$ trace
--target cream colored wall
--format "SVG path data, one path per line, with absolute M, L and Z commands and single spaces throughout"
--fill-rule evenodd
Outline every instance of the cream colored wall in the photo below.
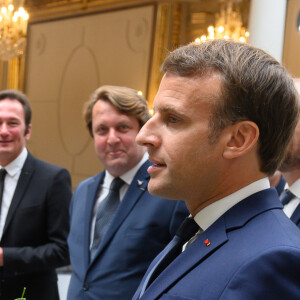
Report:
M 32 136 L 28 144 L 28 149 L 37 157 L 52 163 L 66 167 L 72 175 L 73 187 L 86 178 L 95 174 L 102 170 L 102 166 L 95 155 L 92 140 L 89 136 L 84 124 L 82 114 L 83 103 L 88 100 L 91 93 L 98 87 L 105 84 L 126 86 L 147 92 L 150 59 L 152 51 L 151 47 L 154 7 L 149 5 L 130 9 L 94 14 L 87 16 L 34 24 L 29 29 L 25 91 L 31 101 L 33 112 L 33 127 Z
M 283 59 L 283 63 L 291 74 L 292 76 L 296 77 L 300 77 L 300 33 L 297 29 L 297 18 L 300 11 L 300 0 L 287 0 L 287 11 L 286 20 L 285 37 L 284 48 Z

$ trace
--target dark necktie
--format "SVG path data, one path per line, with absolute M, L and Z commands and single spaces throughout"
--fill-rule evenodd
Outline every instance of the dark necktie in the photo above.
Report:
M 3 167 L 0 171 L 0 213 L 1 215 L 2 200 L 4 188 L 4 183 L 5 177 L 7 173 L 7 172 Z
M 296 197 L 291 191 L 287 189 L 288 190 L 284 190 L 281 194 L 279 198 L 283 205 L 285 205 L 289 203 L 291 199 L 295 198 Z
M 91 249 L 91 260 L 93 260 L 101 241 L 108 229 L 111 221 L 113 217 L 120 202 L 119 192 L 120 188 L 126 183 L 120 178 L 115 178 L 112 182 L 110 186 L 110 190 L 108 194 L 104 200 L 100 204 L 96 214 L 96 218 L 93 243 Z
M 154 265 L 152 269 L 148 274 L 144 282 L 143 286 L 141 290 L 140 297 L 144 293 L 146 289 L 160 274 L 182 251 L 182 246 L 187 242 L 197 233 L 197 231 L 202 230 L 192 217 L 187 217 L 181 225 L 176 234 L 172 240 L 163 251 L 164 253 L 158 262 Z

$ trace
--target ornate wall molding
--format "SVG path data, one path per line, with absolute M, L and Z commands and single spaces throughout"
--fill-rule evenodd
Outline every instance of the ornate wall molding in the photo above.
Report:
M 74 188 L 83 179 L 99 172 L 102 167 L 94 152 L 92 140 L 87 131 L 82 114 L 83 106 L 95 89 L 104 84 L 126 86 L 142 91 L 147 94 L 149 79 L 149 73 L 153 49 L 153 32 L 155 16 L 155 4 L 124 9 L 114 10 L 62 19 L 33 23 L 29 25 L 25 91 L 31 101 L 33 112 L 33 132 L 27 148 L 38 157 L 47 161 L 66 167 L 71 173 Z
M 65 18 L 88 14 L 92 13 L 96 13 L 119 9 L 117 10 L 140 6 L 143 6 L 159 2 L 160 1 L 146 0 L 63 0 L 59 1 L 43 0 L 26 0 L 26 7 L 30 14 L 30 22 L 32 23 L 48 21 L 57 19 L 61 18 Z

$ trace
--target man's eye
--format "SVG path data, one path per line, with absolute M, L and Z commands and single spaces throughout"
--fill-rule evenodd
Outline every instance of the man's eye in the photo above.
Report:
M 177 123 L 178 121 L 178 119 L 174 117 L 170 116 L 168 119 L 168 122 L 171 123 Z
M 100 128 L 97 128 L 96 132 L 100 134 L 102 134 L 106 132 L 106 128 L 102 127 L 98 127 Z
M 121 124 L 120 129 L 123 131 L 128 129 L 128 126 L 126 125 L 122 125 Z

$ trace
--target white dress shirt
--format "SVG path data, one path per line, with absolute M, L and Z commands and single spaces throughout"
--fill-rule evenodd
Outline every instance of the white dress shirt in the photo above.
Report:
M 270 188 L 270 184 L 269 179 L 266 177 L 252 183 L 233 193 L 209 205 L 198 212 L 194 218 L 195 221 L 201 228 L 204 231 L 211 225 L 228 210 L 239 202 L 253 194 L 262 190 Z M 188 242 L 183 245 L 182 251 L 185 251 L 186 247 L 188 247 L 191 243 L 195 241 L 202 232 L 200 229 Z
M 0 217 L 0 240 L 2 237 L 3 231 L 7 216 L 17 184 L 22 169 L 28 154 L 28 152 L 26 148 L 24 148 L 19 156 L 6 166 L 5 167 L 7 173 L 5 177 L 4 186 L 4 190 L 2 200 L 1 212 Z
M 284 207 L 283 210 L 288 217 L 291 218 L 292 215 L 297 207 L 300 203 L 300 179 L 297 180 L 297 181 L 292 184 L 289 188 L 289 190 L 297 197 L 295 197 L 288 202 Z
M 90 245 L 90 249 L 91 247 L 93 242 L 95 225 L 96 217 L 96 213 L 100 204 L 105 198 L 108 194 L 109 192 L 110 186 L 114 178 L 107 170 L 105 170 L 105 174 L 103 182 L 100 186 L 98 196 L 94 206 L 92 222 L 91 226 Z M 120 192 L 120 201 L 122 201 L 133 179 L 137 172 L 143 164 L 147 161 L 149 156 L 147 152 L 146 152 L 138 164 L 130 170 L 125 173 L 121 176 L 119 177 L 126 183 L 121 187 Z
M 205 230 L 212 224 L 228 210 L 239 202 L 243 200 L 253 194 L 260 191 L 270 188 L 270 183 L 267 177 L 266 177 L 252 183 L 233 193 L 209 205 L 198 212 L 194 218 L 197 224 L 204 230 Z

